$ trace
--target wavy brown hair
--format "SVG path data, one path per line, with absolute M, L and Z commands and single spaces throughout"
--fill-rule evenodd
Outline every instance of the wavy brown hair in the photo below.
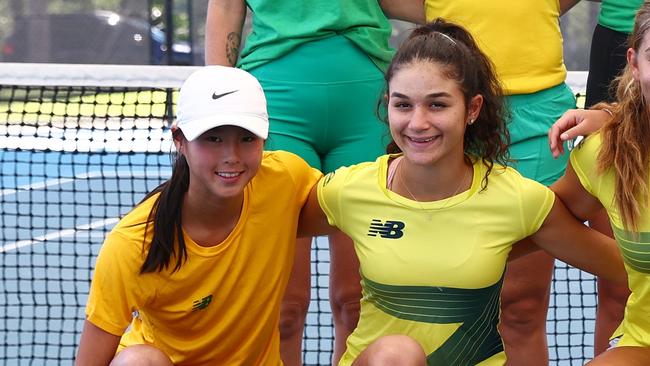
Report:
M 471 98 L 479 94 L 483 96 L 483 104 L 480 112 L 474 123 L 467 126 L 464 136 L 464 151 L 473 160 L 480 159 L 487 168 L 482 184 L 482 190 L 487 187 L 489 177 L 495 162 L 505 166 L 509 161 L 509 135 L 506 125 L 508 115 L 505 107 L 502 88 L 490 59 L 482 52 L 469 32 L 463 27 L 439 18 L 429 23 L 414 29 L 397 51 L 385 74 L 386 88 L 386 95 L 389 95 L 389 84 L 396 72 L 402 68 L 417 62 L 429 62 L 443 65 L 447 76 L 458 82 L 468 109 Z M 385 113 L 387 98 L 382 98 L 379 103 L 378 110 L 381 118 L 386 121 Z M 387 153 L 397 153 L 402 152 L 393 140 L 387 147 Z
M 598 155 L 598 172 L 601 174 L 611 169 L 615 176 L 615 193 L 614 198 L 625 228 L 636 231 L 642 207 L 648 207 L 648 180 L 650 160 L 650 144 L 648 138 L 650 134 L 650 112 L 640 84 L 633 76 L 632 66 L 628 63 L 621 75 L 616 80 L 616 93 L 618 104 L 610 106 L 614 117 L 601 129 L 602 139 L 602 145 Z M 629 37 L 628 44 L 635 52 L 635 58 L 643 57 L 641 46 L 644 37 L 650 28 L 650 2 L 645 2 L 637 14 L 635 21 L 633 32 Z

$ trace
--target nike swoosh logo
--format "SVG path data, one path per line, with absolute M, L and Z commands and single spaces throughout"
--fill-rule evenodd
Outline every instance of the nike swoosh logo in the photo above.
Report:
M 238 91 L 239 90 L 232 90 L 234 91 L 227 92 L 220 94 L 213 93 L 212 98 L 213 99 L 215 100 L 227 95 L 231 94 Z

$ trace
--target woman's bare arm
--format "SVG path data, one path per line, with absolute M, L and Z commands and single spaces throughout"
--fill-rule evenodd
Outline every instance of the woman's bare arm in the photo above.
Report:
M 205 61 L 206 65 L 214 65 L 235 66 L 237 62 L 239 55 L 242 36 L 242 30 L 246 13 L 246 5 L 244 0 L 210 0 L 208 5 L 205 34 Z
M 121 337 L 107 332 L 85 319 L 75 363 L 78 366 L 104 366 L 109 365 L 115 355 Z
M 425 24 L 425 19 L 424 0 L 380 0 L 380 5 L 387 17 L 406 21 L 418 24 Z

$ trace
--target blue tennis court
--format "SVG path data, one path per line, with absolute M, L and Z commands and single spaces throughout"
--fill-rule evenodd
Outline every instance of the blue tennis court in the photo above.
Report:
M 164 155 L 130 154 L 126 156 L 115 154 L 81 154 L 58 152 L 21 152 L 4 150 L 0 153 L 2 164 L 2 186 L 1 197 L 3 230 L 1 244 L 3 280 L 0 284 L 0 290 L 5 294 L 0 311 L 4 316 L 2 335 L 5 346 L 0 349 L 0 359 L 7 360 L 35 359 L 39 364 L 49 358 L 53 360 L 70 360 L 76 347 L 88 289 L 91 269 L 106 232 L 142 197 L 142 193 L 158 185 L 169 173 L 163 169 L 154 171 L 152 163 L 144 170 L 147 159 L 169 159 Z M 135 169 L 130 171 L 120 170 L 120 163 Z

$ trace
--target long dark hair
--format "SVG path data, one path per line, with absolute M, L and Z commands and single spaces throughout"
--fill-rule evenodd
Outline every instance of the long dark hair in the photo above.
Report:
M 427 24 L 414 29 L 397 51 L 385 74 L 386 95 L 388 95 L 390 81 L 398 70 L 406 65 L 421 61 L 431 62 L 445 66 L 447 76 L 457 81 L 464 96 L 468 109 L 471 98 L 479 94 L 483 96 L 483 106 L 475 122 L 467 127 L 464 137 L 464 151 L 472 159 L 481 159 L 487 170 L 482 183 L 482 190 L 487 187 L 488 177 L 495 163 L 506 165 L 509 161 L 509 134 L 505 122 L 508 118 L 508 112 L 504 105 L 503 92 L 492 63 L 486 55 L 482 52 L 469 32 L 460 26 L 438 18 Z M 387 122 L 387 116 L 380 112 L 386 110 L 387 98 L 381 98 L 378 108 L 380 116 Z M 387 147 L 387 153 L 397 153 L 402 152 L 393 140 Z
M 183 155 L 176 152 L 173 156 L 174 162 L 171 178 L 160 185 L 145 196 L 142 202 L 159 193 L 149 214 L 145 229 L 145 234 L 143 240 L 143 251 L 148 250 L 146 258 L 140 270 L 140 274 L 161 271 L 169 267 L 172 257 L 176 257 L 176 262 L 172 271 L 178 271 L 187 257 L 187 251 L 184 240 L 181 222 L 183 201 L 184 196 L 189 187 L 189 167 L 187 161 Z M 150 244 L 146 239 L 150 223 L 153 227 L 153 234 Z M 180 130 L 174 130 L 173 135 L 174 140 L 184 138 Z M 176 241 L 179 247 L 174 246 Z

